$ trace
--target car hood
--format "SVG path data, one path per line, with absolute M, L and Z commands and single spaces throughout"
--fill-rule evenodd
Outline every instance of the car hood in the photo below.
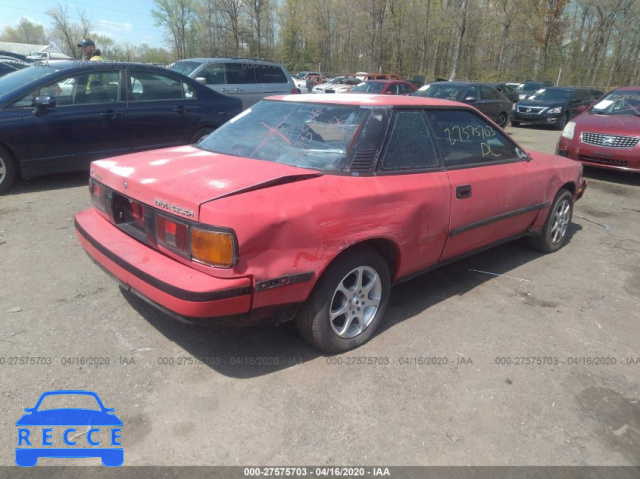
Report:
M 240 193 L 321 176 L 322 172 L 271 162 L 232 156 L 209 152 L 192 146 L 184 146 L 130 154 L 92 162 L 91 175 L 98 181 L 128 197 L 134 198 L 142 203 L 165 209 L 197 221 L 199 217 L 199 207 L 206 202 Z
M 23 415 L 16 423 L 17 426 L 116 426 L 123 426 L 122 422 L 116 415 L 106 413 L 101 411 L 85 409 L 61 408 L 63 409 L 53 409 L 35 412 Z
M 549 108 L 565 106 L 566 102 L 555 100 L 545 100 L 547 101 L 539 100 L 522 100 L 517 103 L 521 107 L 542 107 Z
M 589 113 L 584 113 L 572 120 L 576 123 L 576 131 L 589 131 L 589 132 L 639 137 L 640 135 L 640 116 L 622 115 L 604 115 Z

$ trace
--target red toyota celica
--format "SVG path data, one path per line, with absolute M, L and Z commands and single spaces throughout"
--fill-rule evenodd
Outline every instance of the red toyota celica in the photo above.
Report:
M 89 190 L 94 207 L 75 215 L 76 235 L 89 255 L 128 289 L 177 318 L 193 322 L 220 320 L 234 324 L 295 320 L 303 338 L 326 352 L 343 352 L 357 347 L 369 339 L 383 319 L 390 293 L 390 286 L 467 254 L 507 240 L 528 236 L 532 247 L 551 253 L 565 244 L 574 204 L 587 188 L 578 162 L 552 155 L 526 151 L 476 109 L 457 102 L 429 98 L 356 94 L 335 96 L 299 95 L 272 97 L 249 108 L 195 145 L 139 153 L 93 162 Z

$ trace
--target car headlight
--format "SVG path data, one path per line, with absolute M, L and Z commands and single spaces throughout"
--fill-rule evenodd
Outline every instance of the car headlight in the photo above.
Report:
M 517 107 L 517 103 L 513 103 L 512 106 L 512 110 L 515 111 L 516 111 Z
M 546 113 L 553 114 L 558 114 L 562 112 L 562 107 L 557 107 L 546 110 Z
M 573 139 L 575 131 L 576 123 L 572 121 L 569 121 L 566 125 L 562 132 L 561 136 L 567 139 Z

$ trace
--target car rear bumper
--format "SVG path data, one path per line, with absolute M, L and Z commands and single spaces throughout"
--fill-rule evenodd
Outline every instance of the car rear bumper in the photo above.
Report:
M 213 277 L 174 260 L 143 244 L 121 231 L 103 218 L 93 208 L 78 213 L 75 218 L 76 234 L 81 245 L 92 259 L 113 276 L 126 288 L 174 316 L 188 320 L 192 318 L 231 318 L 249 312 L 252 300 L 252 283 L 250 278 L 244 277 L 226 279 Z

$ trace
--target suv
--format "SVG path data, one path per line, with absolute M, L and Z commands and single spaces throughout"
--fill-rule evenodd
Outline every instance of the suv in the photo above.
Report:
M 513 106 L 511 125 L 516 127 L 523 123 L 534 123 L 551 125 L 561 131 L 570 119 L 582 112 L 592 103 L 591 93 L 587 90 L 568 87 L 551 87 L 541 89 L 527 99 L 521 100 Z
M 402 77 L 396 74 L 384 73 L 373 73 L 359 72 L 352 75 L 350 75 L 362 81 L 373 80 L 402 80 Z
M 297 89 L 290 74 L 283 65 L 271 62 L 259 60 L 238 58 L 193 58 L 178 61 L 170 65 L 170 69 L 186 75 L 209 87 L 218 92 L 240 98 L 244 109 L 251 106 L 267 96 L 283 94 L 298 93 Z

